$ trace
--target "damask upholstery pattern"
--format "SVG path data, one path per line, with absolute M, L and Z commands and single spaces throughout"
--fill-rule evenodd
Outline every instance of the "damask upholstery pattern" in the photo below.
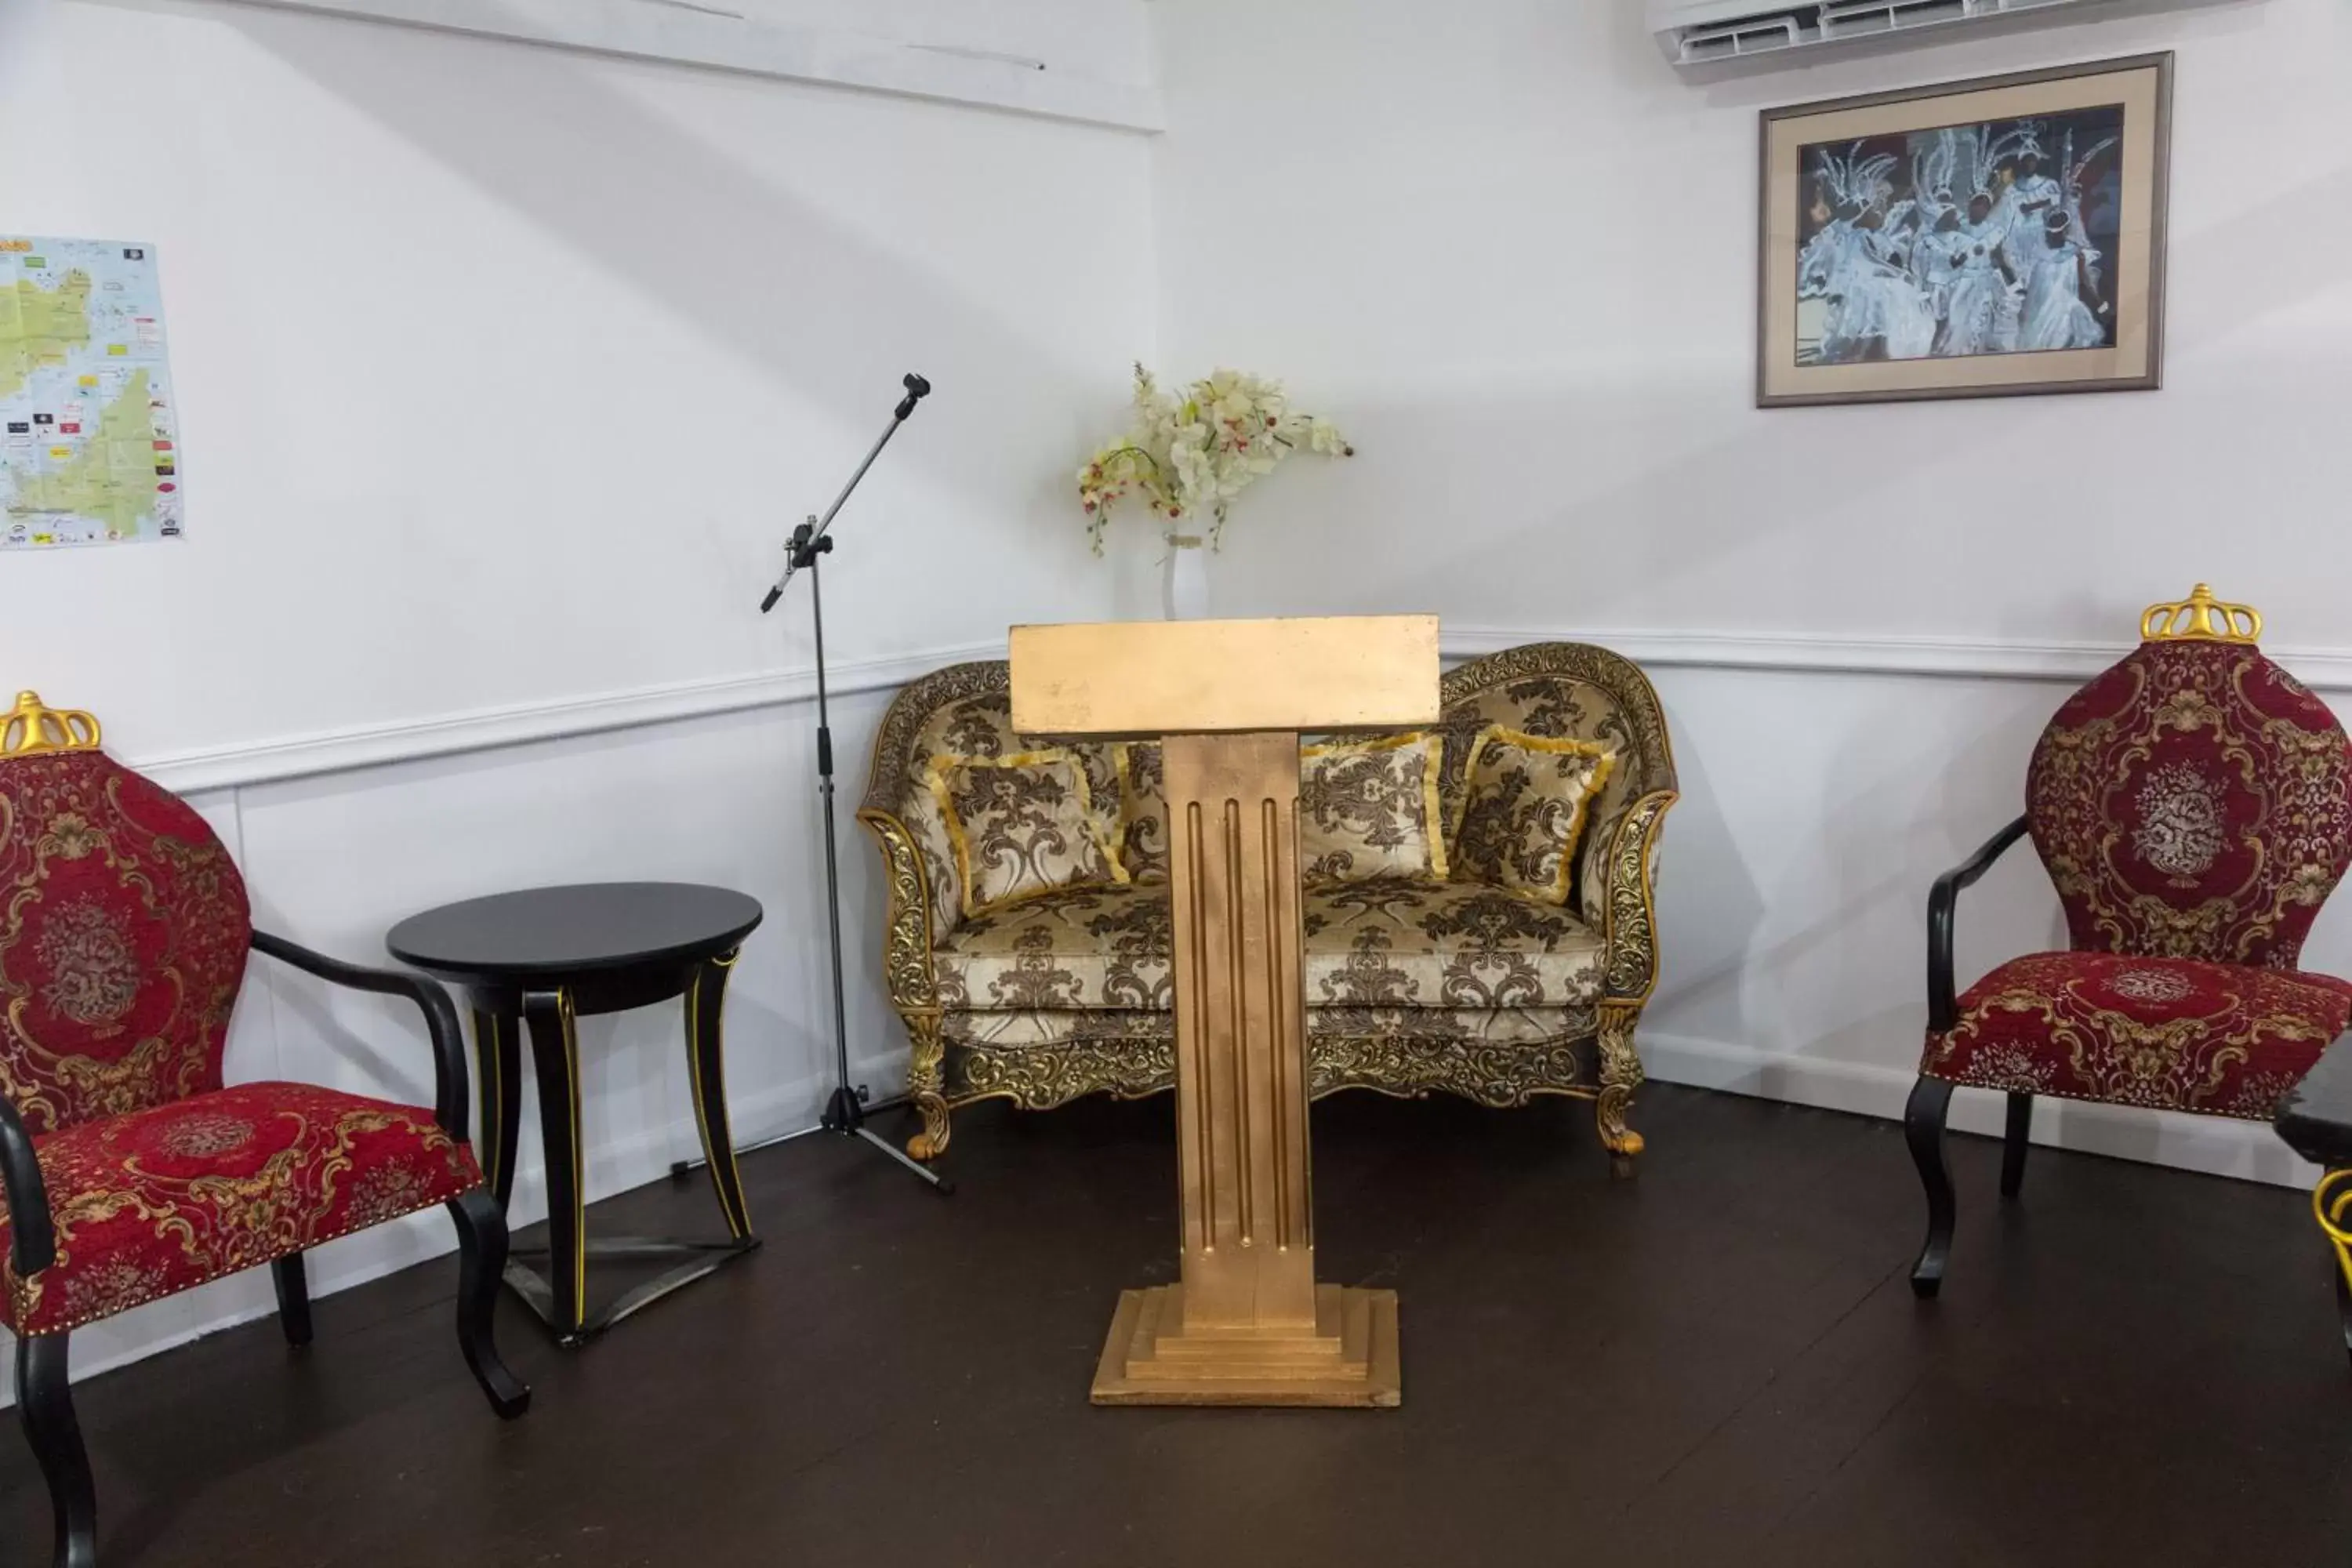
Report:
M 990 756 L 940 755 L 933 759 L 925 779 L 947 826 L 967 919 L 1068 888 L 1123 885 L 1129 880 L 1097 814 L 1086 769 L 1069 752 L 1056 749 Z
M 1170 834 L 1162 751 L 1157 742 L 1115 743 L 1109 750 L 1119 793 L 1118 838 L 1122 861 L 1138 884 L 1164 883 L 1169 879 Z
M 1971 1087 L 2268 1121 L 2284 1097 L 2352 1018 L 2352 984 L 2325 975 L 2184 959 L 2091 952 L 2032 953 L 2000 965 L 1958 997 L 1955 1027 L 1930 1039 L 1923 1071 Z
M 483 1181 L 471 1152 L 438 1126 L 430 1111 L 305 1084 L 274 1082 L 237 1085 L 103 1120 L 81 1121 L 35 1140 L 52 1207 L 58 1245 L 55 1265 L 26 1279 L 0 1262 L 7 1327 L 20 1334 L 57 1333 L 460 1195 Z M 8 1226 L 0 1222 L 0 1256 L 5 1256 Z
M 1309 1005 L 1307 1014 L 1310 1054 L 1317 1058 L 1370 1040 L 1418 1042 L 1434 1051 L 1448 1044 L 1502 1048 L 1534 1048 L 1589 1037 L 1594 1032 L 1596 1014 L 1592 1007 L 1459 1008 L 1420 1006 Z M 1000 1061 L 1024 1049 L 1082 1047 L 1109 1050 L 1171 1047 L 1173 1037 L 1172 1011 L 960 1011 L 946 1014 L 942 1030 L 947 1043 L 1000 1052 Z M 1171 1079 L 1159 1079 L 1150 1086 L 1164 1089 Z
M 250 919 L 243 881 L 213 832 L 190 807 L 142 777 L 96 751 L 12 757 L 0 763 L 0 1086 L 36 1135 L 164 1104 L 219 1087 L 226 1029 L 244 973 Z
M 1545 1008 L 1590 1003 L 1600 995 L 1603 952 L 1601 939 L 1568 911 L 1492 888 L 1391 877 L 1309 887 L 1304 898 L 1307 1005 L 1486 1010 Z M 940 948 L 935 960 L 941 1004 L 948 1008 L 998 1012 L 1171 1009 L 1173 1004 L 1169 901 L 1164 890 L 1129 887 L 1066 890 L 964 922 Z
M 1676 797 L 1672 750 L 1655 693 L 1635 666 L 1607 650 L 1579 644 L 1534 644 L 1469 662 L 1444 676 L 1436 761 L 1438 845 L 1465 801 L 1468 751 L 1482 730 L 1497 725 L 1535 738 L 1599 742 L 1617 759 L 1589 810 L 1566 903 L 1554 905 L 1473 881 L 1376 876 L 1365 882 L 1312 885 L 1306 893 L 1307 1037 L 1313 1092 L 1356 1086 L 1404 1095 L 1443 1090 L 1500 1107 L 1549 1092 L 1594 1097 L 1603 1142 L 1615 1152 L 1639 1147 L 1623 1125 L 1624 1105 L 1641 1077 L 1633 1028 L 1659 967 L 1652 893 L 1663 819 Z M 951 1108 L 993 1095 L 1041 1109 L 1087 1092 L 1143 1095 L 1169 1088 L 1173 1071 L 1166 888 L 1167 812 L 1157 743 L 1069 744 L 1132 885 L 1062 890 L 1013 908 L 968 919 L 945 824 L 922 780 L 930 758 L 942 752 L 1003 757 L 1036 744 L 1010 729 L 1008 666 L 1001 661 L 949 667 L 904 688 L 883 718 L 860 817 L 881 847 L 890 896 L 883 972 L 913 1047 L 908 1086 L 924 1122 L 908 1151 L 927 1160 L 945 1150 Z
M 2293 970 L 2316 910 L 2352 861 L 2352 759 L 2343 729 L 2317 698 L 2250 645 L 2210 640 L 2147 641 L 2064 703 L 2040 741 L 2030 768 L 2027 797 L 2032 837 L 2064 907 L 2072 946 L 2079 950 L 2158 954 Z
M 1440 806 L 1443 736 L 1435 733 L 1412 732 L 1368 741 L 1318 742 L 1302 746 L 1298 804 L 1298 855 L 1306 881 L 1352 881 L 1402 877 L 1441 882 L 1448 873 L 1444 817 Z
M 1568 902 L 1575 860 L 1592 801 L 1605 788 L 1617 755 L 1602 742 L 1531 736 L 1496 724 L 1478 732 L 1464 767 L 1464 802 L 1454 834 L 1454 874 L 1558 904 Z

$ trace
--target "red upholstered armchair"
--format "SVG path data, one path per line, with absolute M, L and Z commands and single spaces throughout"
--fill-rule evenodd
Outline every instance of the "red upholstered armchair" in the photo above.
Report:
M 1927 1193 L 1930 1229 L 1911 1279 L 1916 1294 L 1933 1297 L 1946 1270 L 1955 1205 L 1941 1152 L 1947 1110 L 1955 1086 L 1996 1089 L 2009 1096 L 2001 1194 L 2013 1198 L 2021 1187 L 2032 1103 L 2035 1094 L 2264 1121 L 2352 1018 L 2352 984 L 2295 967 L 2315 913 L 2352 860 L 2352 750 L 2330 710 L 2255 647 L 2261 618 L 2246 606 L 2218 604 L 2201 584 L 2185 603 L 2156 605 L 2144 616 L 2140 647 L 2069 699 L 2042 735 L 2027 773 L 2027 813 L 1936 884 L 1929 899 L 1928 1026 L 1920 1077 L 1906 1110 L 1908 1142 Z M 2012 959 L 1955 996 L 1952 946 L 1957 896 L 2030 832 L 2067 916 L 2070 949 Z
M 16 1387 L 20 1418 L 48 1484 L 57 1520 L 56 1563 L 83 1568 L 95 1562 L 95 1492 L 68 1389 L 68 1340 L 72 1329 L 241 1269 L 271 1265 L 285 1335 L 299 1345 L 311 1337 L 302 1254 L 309 1247 L 441 1203 L 456 1216 L 461 1247 L 457 1331 L 466 1361 L 500 1416 L 520 1415 L 530 1394 L 497 1357 L 491 1314 L 508 1247 L 507 1227 L 465 1140 L 468 1088 L 455 1007 L 439 985 L 417 976 L 349 966 L 252 928 L 243 882 L 218 838 L 187 805 L 105 755 L 89 715 L 47 710 L 27 692 L 0 721 L 0 1184 L 7 1211 L 0 1234 L 0 1319 L 16 1336 Z M 298 1083 L 223 1084 L 223 1052 L 249 947 L 341 984 L 409 998 L 422 1009 L 436 1060 L 437 1104 L 428 1110 Z

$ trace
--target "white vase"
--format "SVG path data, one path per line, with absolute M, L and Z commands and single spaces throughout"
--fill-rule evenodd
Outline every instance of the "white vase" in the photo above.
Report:
M 1163 610 L 1166 620 L 1204 619 L 1209 606 L 1204 541 L 1201 535 L 1171 533 L 1163 536 L 1167 550 L 1163 571 Z

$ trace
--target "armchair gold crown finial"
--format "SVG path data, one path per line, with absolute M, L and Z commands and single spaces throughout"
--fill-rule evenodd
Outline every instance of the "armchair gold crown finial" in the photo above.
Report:
M 98 719 L 86 711 L 57 710 L 45 706 L 36 692 L 26 690 L 18 692 L 14 708 L 0 717 L 0 758 L 98 750 L 102 742 Z
M 2143 615 L 2140 632 L 2143 641 L 2173 640 L 2210 640 L 2251 645 L 2258 642 L 2263 627 L 2262 616 L 2250 605 L 2216 601 L 2207 584 L 2197 584 L 2187 601 L 2153 605 Z

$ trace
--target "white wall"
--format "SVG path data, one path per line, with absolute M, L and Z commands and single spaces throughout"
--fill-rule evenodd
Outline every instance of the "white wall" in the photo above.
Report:
M 2065 686 L 2016 674 L 2096 668 L 2075 644 L 2126 642 L 2141 606 L 2203 580 L 2263 608 L 2288 664 L 2343 685 L 2352 536 L 2339 526 L 2342 432 L 2352 420 L 2352 15 L 2336 0 L 2240 0 L 1692 84 L 1661 61 L 1633 1 L 1486 0 L 1434 14 L 1417 0 L 1161 0 L 1156 19 L 1170 132 L 1158 146 L 1163 369 L 1183 375 L 1225 363 L 1284 376 L 1301 403 L 1339 418 L 1360 449 L 1345 465 L 1296 465 L 1244 502 L 1211 575 L 1216 613 L 1436 610 L 1468 647 L 1559 634 L 1616 643 L 1653 665 L 1669 710 L 1688 795 L 1666 829 L 1664 989 L 1645 1035 L 1654 1073 L 1894 1113 L 1916 1066 L 1923 1014 L 1922 908 L 1928 881 L 2020 810 L 2026 752 Z M 1772 104 L 2163 47 L 2178 50 L 2167 384 L 2161 393 L 1761 412 L 1752 406 L 1757 110 Z M 2291 1180 L 2303 1173 L 2264 1129 L 2046 1111 L 2044 1131 L 2089 1146 Z M 1963 969 L 2058 940 L 2053 900 L 2027 851 L 1964 901 Z M 2352 973 L 2351 893 L 2325 917 L 2310 962 Z
M 43 152 L 9 160 L 5 208 L 20 231 L 143 238 L 159 246 L 184 437 L 189 538 L 182 544 L 14 558 L 0 662 L 14 681 L 100 712 L 125 753 L 142 758 L 632 688 L 725 679 L 807 662 L 803 617 L 751 614 L 796 514 L 824 503 L 888 416 L 901 372 L 921 369 L 939 389 L 862 490 L 828 578 L 837 655 L 856 658 L 953 642 L 1108 603 L 1106 574 L 1069 542 L 1058 453 L 1086 449 L 1154 327 L 1146 140 L 1038 120 L 240 6 L 7 0 L 26 5 L 0 56 L 0 145 Z M 949 559 L 993 563 L 985 595 Z
M 766 620 L 755 612 L 791 521 L 827 501 L 881 427 L 910 367 L 938 388 L 858 495 L 826 578 L 832 653 L 851 693 L 836 713 L 859 1073 L 885 1094 L 901 1079 L 905 1042 L 875 980 L 877 878 L 853 810 L 871 730 L 890 689 L 940 662 L 1000 645 L 1008 620 L 1099 617 L 1120 605 L 1119 574 L 1089 558 L 1066 479 L 1120 405 L 1128 362 L 1153 353 L 1153 261 L 1146 138 L 1067 123 L 225 4 L 0 0 L 0 221 L 15 231 L 142 238 L 159 246 L 184 444 L 189 531 L 184 542 L 1 557 L 0 680 L 101 715 L 112 751 L 193 795 L 238 854 L 264 924 L 343 957 L 381 962 L 385 927 L 426 904 L 505 888 L 605 877 L 698 879 L 744 888 L 769 910 L 733 980 L 729 1065 L 743 1138 L 810 1125 L 830 1076 L 805 588 Z M 331 994 L 259 962 L 236 1020 L 231 1077 L 288 1076 L 429 1101 L 430 1064 L 415 1025 L 389 1005 Z M 649 1180 L 696 1146 L 673 1012 L 584 1022 L 592 1196 Z M 79 1336 L 83 1373 L 268 1307 L 259 1275 L 144 1309 Z M 326 1247 L 313 1276 L 327 1289 L 451 1246 L 437 1213 Z M 516 1222 L 543 1213 L 532 1131 Z

